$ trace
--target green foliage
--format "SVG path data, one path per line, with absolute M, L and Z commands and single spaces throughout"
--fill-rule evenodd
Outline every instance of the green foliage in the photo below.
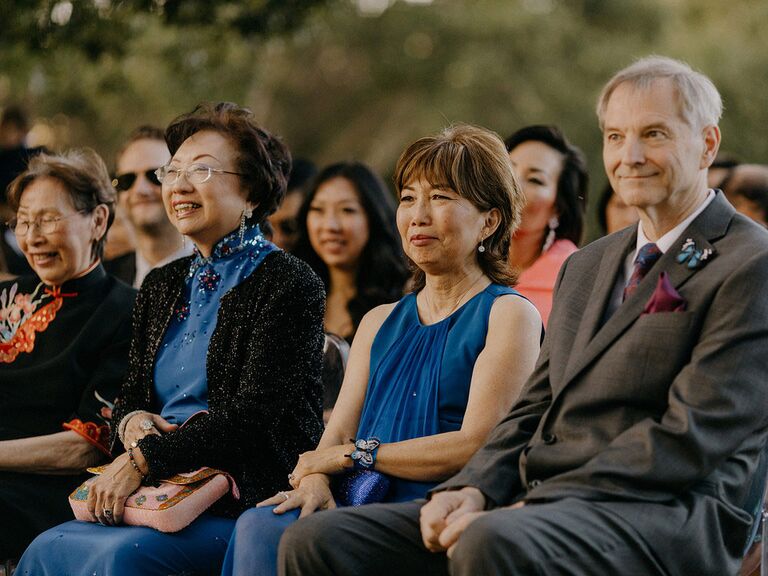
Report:
M 107 52 L 117 56 L 125 54 L 125 39 L 136 31 L 136 22 L 142 22 L 147 14 L 168 27 L 217 27 L 247 38 L 261 37 L 288 32 L 299 26 L 309 10 L 324 3 L 327 0 L 253 0 L 231 1 L 189 0 L 0 0 L 0 13 L 13 16 L 3 22 L 2 37 L 6 45 L 21 44 L 33 51 L 48 51 L 66 47 L 75 47 L 93 61 Z
M 454 122 L 468 122 L 490 127 L 504 136 L 526 123 L 555 123 L 588 154 L 593 177 L 594 200 L 604 181 L 594 103 L 600 88 L 613 72 L 636 58 L 655 52 L 683 59 L 710 76 L 724 95 L 723 148 L 749 161 L 768 162 L 768 142 L 761 127 L 768 124 L 768 53 L 760 42 L 768 17 L 768 3 L 745 0 L 491 0 L 435 0 L 429 4 L 395 0 L 378 0 L 385 9 L 379 15 L 365 15 L 362 0 L 258 0 L 213 2 L 200 0 L 72 0 L 73 11 L 64 25 L 50 19 L 57 5 L 70 2 L 0 0 L 2 14 L 13 14 L 0 33 L 0 104 L 22 100 L 44 121 L 59 146 L 92 145 L 110 158 L 123 136 L 140 122 L 163 124 L 203 100 L 233 100 L 250 106 L 268 128 L 284 136 L 294 152 L 322 163 L 351 158 L 366 161 L 387 175 L 407 142 Z

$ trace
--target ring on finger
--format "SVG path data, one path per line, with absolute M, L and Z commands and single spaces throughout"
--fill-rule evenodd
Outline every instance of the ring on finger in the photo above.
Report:
M 113 511 L 110 509 L 106 509 L 106 507 L 103 511 L 104 518 L 111 519 L 113 515 Z
M 284 501 L 286 501 L 290 498 L 289 497 L 288 493 L 284 491 L 281 491 L 277 493 L 284 498 Z

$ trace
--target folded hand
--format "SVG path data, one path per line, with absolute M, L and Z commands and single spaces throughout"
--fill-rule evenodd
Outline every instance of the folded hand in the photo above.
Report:
M 159 415 L 147 412 L 143 412 L 133 415 L 126 424 L 123 439 L 125 451 L 136 442 L 142 438 L 150 434 L 159 434 L 171 432 L 177 429 L 179 425 L 170 423 Z M 145 423 L 147 422 L 151 423 L 151 427 Z
M 353 466 L 353 462 L 348 456 L 354 449 L 354 445 L 352 443 L 345 445 L 338 445 L 306 452 L 300 455 L 297 465 L 289 476 L 289 481 L 292 487 L 297 489 L 303 478 L 311 474 L 320 474 L 333 475 L 338 474 Z
M 301 486 L 293 490 L 285 492 L 280 492 L 274 496 L 258 503 L 256 507 L 275 505 L 274 514 L 280 514 L 296 508 L 301 508 L 300 518 L 307 516 L 317 510 L 334 509 L 336 505 L 329 486 L 329 480 L 326 476 L 319 474 L 313 474 L 303 478 Z
M 106 525 L 116 525 L 122 523 L 124 504 L 126 500 L 141 484 L 142 478 L 129 461 L 128 454 L 121 454 L 104 471 L 101 475 L 92 482 L 89 489 L 87 504 L 88 510 L 97 521 Z
M 477 488 L 466 487 L 458 491 L 450 491 L 440 492 L 432 496 L 431 500 L 420 509 L 420 523 L 423 542 L 426 548 L 434 553 L 448 550 L 454 545 L 465 528 L 475 519 L 484 513 L 485 497 Z

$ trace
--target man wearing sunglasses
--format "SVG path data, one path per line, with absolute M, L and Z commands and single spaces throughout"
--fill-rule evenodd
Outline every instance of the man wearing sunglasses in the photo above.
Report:
M 162 130 L 149 126 L 141 126 L 130 135 L 118 154 L 113 184 L 118 192 L 119 209 L 127 220 L 134 235 L 135 251 L 106 262 L 105 266 L 109 272 L 138 288 L 146 275 L 152 268 L 159 267 L 191 253 L 191 245 L 185 248 L 181 236 L 168 220 L 162 201 L 160 184 L 154 171 L 169 162 L 170 156 Z

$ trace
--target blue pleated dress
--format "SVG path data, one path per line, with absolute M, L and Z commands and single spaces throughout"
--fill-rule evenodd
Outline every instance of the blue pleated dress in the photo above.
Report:
M 22 556 L 15 574 L 21 576 L 154 576 L 209 574 L 218 572 L 235 523 L 233 519 L 204 514 L 178 533 L 166 534 L 147 527 L 131 526 L 105 526 L 73 520 L 50 529 L 37 537 Z M 194 413 L 208 408 L 206 365 L 207 351 L 216 323 L 221 298 L 255 271 L 267 255 L 278 248 L 263 237 L 257 225 L 246 227 L 242 240 L 237 230 L 226 236 L 216 244 L 210 257 L 204 259 L 198 252 L 192 261 L 186 282 L 184 303 L 174 312 L 157 355 L 155 365 L 155 411 L 172 423 L 182 423 Z
M 520 295 L 512 288 L 491 284 L 442 321 L 424 326 L 418 315 L 415 292 L 400 300 L 378 331 L 371 347 L 369 381 L 356 438 L 378 437 L 383 444 L 460 430 L 468 401 L 472 374 L 478 356 L 485 346 L 491 308 L 497 297 L 508 294 Z M 274 576 L 277 572 L 277 550 L 281 534 L 298 518 L 299 509 L 280 515 L 272 514 L 273 507 L 249 509 L 239 517 L 225 557 L 222 575 L 245 575 Z M 417 482 L 392 477 L 386 502 L 401 502 L 424 497 L 437 482 Z

